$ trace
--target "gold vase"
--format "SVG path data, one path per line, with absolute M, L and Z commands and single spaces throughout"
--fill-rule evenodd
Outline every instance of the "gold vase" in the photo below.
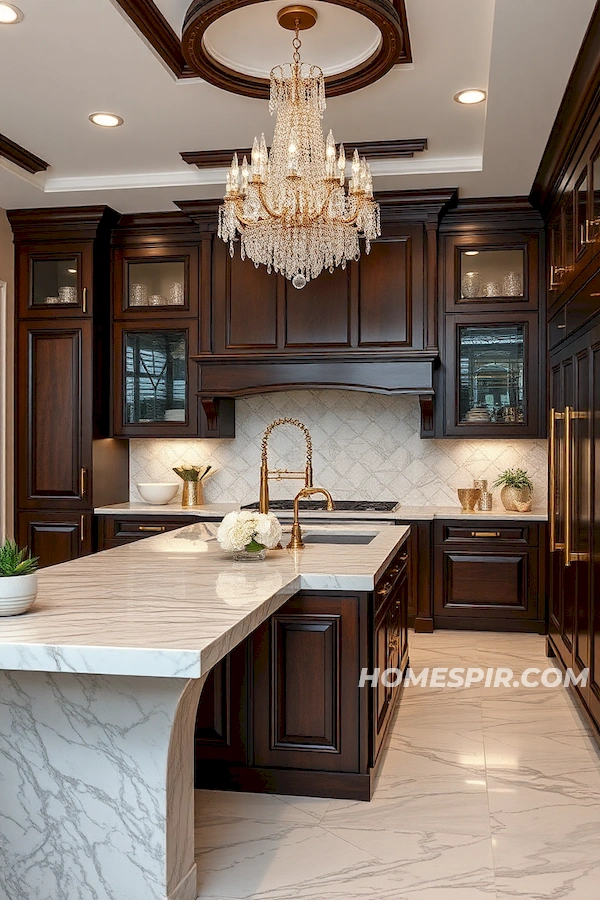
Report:
M 182 507 L 193 507 L 201 505 L 204 503 L 202 483 L 199 481 L 194 481 L 184 480 L 183 484 L 182 499 Z
M 522 488 L 518 488 L 506 485 L 501 489 L 501 500 L 506 510 L 523 512 L 531 510 L 532 500 L 532 493 L 530 488 L 526 487 Z
M 482 491 L 478 488 L 466 488 L 457 490 L 458 495 L 463 511 L 473 511 L 477 502 L 480 499 Z

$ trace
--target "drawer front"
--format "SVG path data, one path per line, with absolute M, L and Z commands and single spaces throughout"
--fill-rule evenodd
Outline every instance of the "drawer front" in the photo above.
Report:
M 434 607 L 435 615 L 441 617 L 475 617 L 513 619 L 537 618 L 538 595 L 537 574 L 538 570 L 537 549 L 512 550 L 507 547 L 500 547 L 496 550 L 466 550 L 437 547 L 435 551 L 435 590 Z
M 534 524 L 511 523 L 477 522 L 467 525 L 460 525 L 452 523 L 436 522 L 435 526 L 436 530 L 435 541 L 437 545 L 449 543 L 456 543 L 461 544 L 465 542 L 478 546 L 483 543 L 504 543 L 509 542 L 514 544 L 538 546 L 538 527 Z
M 106 541 L 123 540 L 130 541 L 174 530 L 196 522 L 198 517 L 189 516 L 165 517 L 161 516 L 141 517 L 129 517 L 105 516 L 103 532 Z
M 379 612 L 390 596 L 394 589 L 399 579 L 404 576 L 408 568 L 409 560 L 409 546 L 408 541 L 405 541 L 376 585 L 374 594 L 375 598 L 375 615 Z

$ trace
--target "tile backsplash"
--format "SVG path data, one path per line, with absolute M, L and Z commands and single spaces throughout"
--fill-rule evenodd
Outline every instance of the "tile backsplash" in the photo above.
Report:
M 345 391 L 319 390 L 273 393 L 236 400 L 236 438 L 231 440 L 135 439 L 130 440 L 131 500 L 140 500 L 135 482 L 161 482 L 178 480 L 171 467 L 185 463 L 211 464 L 215 470 L 203 482 L 206 502 L 251 502 L 258 499 L 261 434 L 272 420 L 285 416 L 298 418 L 310 429 L 314 448 L 314 483 L 328 488 L 336 499 L 399 500 L 404 506 L 457 505 L 456 488 L 472 486 L 473 478 L 488 478 L 491 484 L 502 469 L 518 466 L 527 470 L 534 483 L 534 506 L 545 504 L 547 492 L 547 443 L 543 440 L 420 440 L 419 433 L 420 417 L 418 399 L 409 395 L 393 396 Z M 275 429 L 269 443 L 269 468 L 304 469 L 304 438 L 297 428 L 287 426 Z M 271 498 L 292 497 L 300 485 L 299 481 L 270 482 Z M 501 502 L 496 490 L 493 504 Z

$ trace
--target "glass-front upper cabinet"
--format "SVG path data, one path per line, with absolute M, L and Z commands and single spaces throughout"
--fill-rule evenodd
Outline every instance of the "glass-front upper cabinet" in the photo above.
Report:
M 475 250 L 469 249 L 460 251 L 460 301 L 466 301 L 489 299 L 521 299 L 524 295 L 524 278 L 525 249 L 511 249 Z
M 448 357 L 446 395 L 446 435 L 465 435 L 470 433 L 478 437 L 492 437 L 535 434 L 538 426 L 539 401 L 544 389 L 538 383 L 538 329 L 537 314 L 525 314 L 520 320 L 509 313 L 500 313 L 493 317 L 460 315 L 446 317 Z
M 129 248 L 116 250 L 114 256 L 115 317 L 136 318 L 168 318 L 198 314 L 198 248 L 166 248 L 157 249 Z
M 19 315 L 26 317 L 76 317 L 82 314 L 91 314 L 93 277 L 92 262 L 92 244 L 46 244 L 39 249 L 31 247 L 19 247 L 17 257 Z
M 198 426 L 197 382 L 191 380 L 197 375 L 197 366 L 190 359 L 197 351 L 198 323 L 189 321 L 162 327 L 159 319 L 141 323 L 115 323 L 114 334 L 115 360 L 113 414 L 114 434 L 120 436 L 182 437 L 196 434 Z
M 445 259 L 444 280 L 445 307 L 447 312 L 460 312 L 472 308 L 498 310 L 514 304 L 519 308 L 534 309 L 538 308 L 539 286 L 538 253 L 538 234 L 521 234 L 512 232 L 509 237 L 503 234 L 448 236 L 444 237 L 443 244 Z
M 503 325 L 460 325 L 458 331 L 459 407 L 459 422 L 464 423 L 492 423 L 506 424 L 523 423 L 525 416 L 524 375 L 524 324 L 507 324 Z
M 125 342 L 125 425 L 133 425 L 146 423 L 185 422 L 187 413 L 187 352 L 185 332 L 170 331 L 127 332 Z

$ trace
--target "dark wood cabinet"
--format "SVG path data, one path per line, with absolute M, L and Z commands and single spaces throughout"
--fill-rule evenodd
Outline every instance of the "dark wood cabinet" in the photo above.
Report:
M 199 520 L 199 515 L 171 515 L 167 514 L 135 515 L 125 513 L 121 515 L 98 515 L 98 550 L 106 550 L 148 537 L 166 533 L 188 525 L 193 524 Z
M 76 208 L 10 211 L 9 217 L 15 236 L 17 317 L 16 340 L 16 407 L 15 436 L 17 532 L 20 540 L 27 543 L 45 566 L 87 553 L 96 547 L 92 530 L 93 506 L 128 500 L 128 443 L 109 438 L 110 356 L 109 238 L 118 215 L 105 207 Z
M 600 541 L 600 325 L 597 318 L 595 324 L 578 337 L 574 337 L 552 354 L 550 362 L 550 393 L 552 438 L 550 444 L 550 589 L 549 644 L 551 651 L 579 676 L 586 668 L 589 673 L 587 684 L 577 687 L 580 696 L 600 729 L 600 570 L 598 566 Z
M 440 521 L 434 522 L 434 627 L 469 628 L 477 630 L 504 630 L 545 632 L 545 526 L 538 524 L 512 523 L 508 526 L 500 521 L 486 521 L 466 526 Z M 543 535 L 540 548 L 540 530 Z
M 92 531 L 92 513 L 33 511 L 35 512 L 18 512 L 17 517 L 17 540 L 20 546 L 28 546 L 33 556 L 39 557 L 41 567 L 54 565 L 89 554 L 93 550 Z
M 196 737 L 196 787 L 370 799 L 382 757 L 380 752 L 401 691 L 402 673 L 408 664 L 408 599 L 411 568 L 409 538 L 405 539 L 372 593 L 300 591 L 256 630 L 246 643 L 227 657 L 211 675 L 199 704 Z M 370 673 L 379 668 L 385 680 L 359 686 L 362 667 Z
M 441 368 L 438 372 L 435 435 L 439 437 L 545 437 L 545 286 L 543 269 L 544 239 L 543 219 L 527 202 L 509 198 L 462 201 L 444 217 L 440 227 L 440 342 Z
M 17 381 L 18 434 L 17 503 L 19 508 L 47 508 L 50 502 L 54 508 L 84 509 L 89 506 L 88 492 L 92 455 L 92 376 L 91 367 L 83 363 L 92 357 L 92 321 L 61 319 L 58 323 L 25 321 L 19 322 L 18 339 L 19 367 Z

